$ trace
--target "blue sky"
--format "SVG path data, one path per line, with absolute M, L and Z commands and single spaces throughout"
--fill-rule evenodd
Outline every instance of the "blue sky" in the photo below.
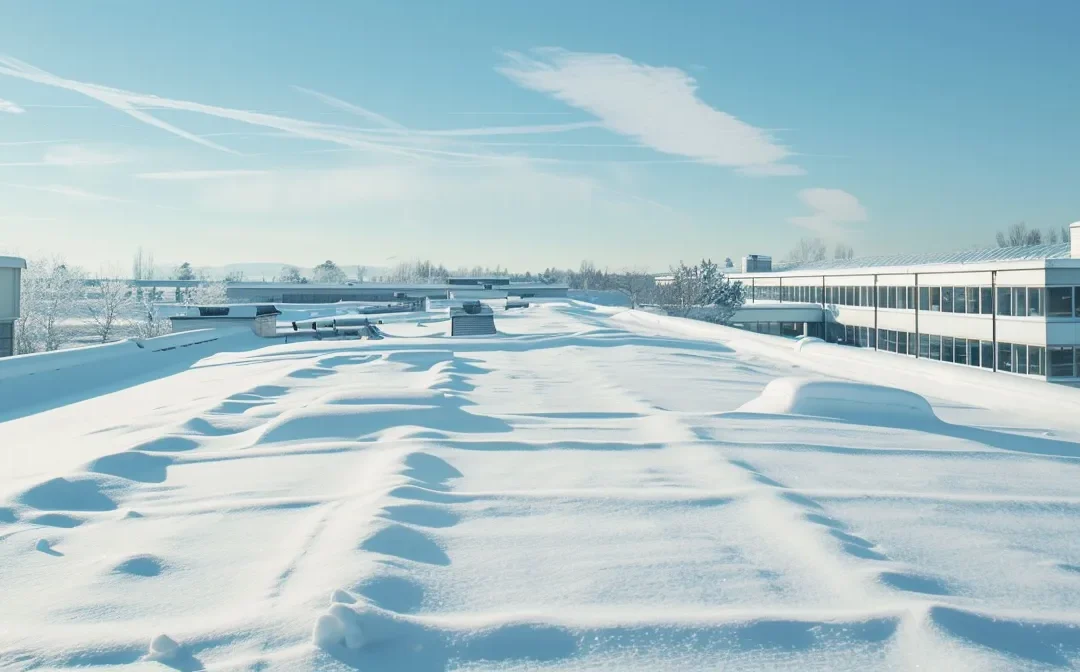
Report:
M 90 268 L 127 262 L 138 245 L 153 251 L 159 262 L 205 265 L 257 261 L 383 265 L 404 258 L 534 269 L 592 260 L 603 267 L 662 269 L 682 259 L 736 257 L 752 251 L 782 256 L 806 234 L 851 244 L 860 255 L 991 245 L 994 231 L 1017 221 L 1053 229 L 1080 218 L 1079 62 L 1074 45 L 1080 5 L 1072 2 L 637 2 L 598 0 L 587 2 L 116 2 L 102 3 L 0 3 L 0 249 L 29 256 L 53 253 Z

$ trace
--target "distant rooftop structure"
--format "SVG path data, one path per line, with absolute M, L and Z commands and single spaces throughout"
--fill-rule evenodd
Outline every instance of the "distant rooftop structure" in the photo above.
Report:
M 831 270 L 858 269 L 873 267 L 904 267 L 924 265 L 985 263 L 985 262 L 1054 259 L 1067 259 L 1071 256 L 1069 243 L 969 250 L 938 253 L 924 253 L 874 256 L 857 258 L 828 260 L 812 262 L 774 264 L 773 270 L 786 272 L 798 270 L 817 271 Z

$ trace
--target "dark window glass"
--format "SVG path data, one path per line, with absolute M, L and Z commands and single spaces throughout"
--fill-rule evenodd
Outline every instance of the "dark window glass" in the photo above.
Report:
M 1014 288 L 1013 292 L 1014 306 L 1013 314 L 1017 316 L 1027 316 L 1027 292 L 1026 288 Z
M 908 309 L 907 294 L 907 288 L 903 287 L 897 287 L 897 309 Z
M 953 337 L 947 337 L 942 337 L 941 350 L 941 361 L 954 362 L 953 351 Z
M 972 314 L 979 314 L 979 288 L 971 287 L 967 289 L 967 313 Z
M 954 361 L 959 364 L 966 364 L 968 351 L 966 339 L 958 338 L 954 340 Z
M 1027 373 L 1028 369 L 1028 349 L 1026 345 L 1022 345 L 1014 344 L 1013 349 L 1013 371 L 1017 373 Z
M 953 295 L 954 297 L 953 287 L 941 287 L 941 312 L 953 312 Z
M 1012 369 L 1011 355 L 1012 347 L 1010 343 L 1006 343 L 998 342 L 997 359 L 997 369 L 1000 371 L 1010 372 Z
M 966 287 L 956 287 L 954 290 L 954 313 L 966 313 L 967 311 Z
M 888 287 L 886 296 L 887 302 L 887 308 L 893 309 L 897 307 L 897 294 L 896 287 Z
M 918 342 L 915 332 L 908 332 L 908 354 L 914 356 L 917 350 Z
M 877 348 L 876 330 L 872 328 L 868 328 L 868 348 Z
M 1028 288 L 1028 315 L 1033 316 L 1043 316 L 1042 288 Z
M 978 340 L 968 340 L 968 364 L 972 366 L 979 366 L 980 362 L 980 345 Z
M 1048 287 L 1046 290 L 1046 314 L 1049 316 L 1062 316 L 1069 317 L 1073 316 L 1072 295 L 1072 287 Z
M 980 341 L 981 349 L 981 365 L 983 368 L 992 369 L 994 365 L 994 360 L 995 356 L 993 344 L 992 342 L 984 341 Z
M 989 287 L 980 288 L 980 314 L 987 314 L 985 315 L 993 314 L 993 289 Z
M 897 332 L 897 352 L 901 354 L 907 354 L 908 340 L 908 336 L 907 332 Z
M 847 305 L 852 306 L 856 305 L 854 298 L 854 287 L 848 286 L 846 290 Z
M 887 287 L 877 287 L 877 302 L 876 304 L 878 308 L 883 308 L 887 307 Z
M 916 288 L 912 286 L 907 288 L 908 290 L 908 308 L 914 310 L 916 305 L 917 298 L 916 293 Z
M 930 350 L 929 349 L 929 343 L 930 343 L 928 334 L 919 334 L 919 356 L 923 358 L 928 358 Z
M 1070 377 L 1074 376 L 1074 353 L 1072 347 L 1046 347 L 1049 369 L 1049 376 L 1054 377 Z
M 1044 348 L 1040 346 L 1028 346 L 1028 373 L 1034 375 L 1045 375 L 1044 368 Z
M 855 344 L 855 334 L 853 326 L 845 326 L 845 342 L 848 344 Z
M 930 302 L 930 295 L 928 287 L 919 287 L 919 310 L 925 311 L 929 310 Z
M 941 356 L 941 337 L 937 335 L 930 335 L 930 348 L 929 359 L 934 360 L 940 360 Z
M 996 315 L 1008 316 L 1012 314 L 1011 307 L 1012 309 L 1011 288 L 1005 287 L 998 287 L 997 292 Z
M 930 311 L 941 311 L 941 288 L 937 287 L 930 287 Z

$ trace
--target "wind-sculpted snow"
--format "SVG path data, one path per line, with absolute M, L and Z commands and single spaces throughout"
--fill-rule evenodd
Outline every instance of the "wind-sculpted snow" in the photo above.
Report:
M 436 313 L 387 325 L 385 340 L 305 342 L 166 353 L 155 370 L 114 379 L 96 370 L 94 394 L 42 404 L 46 390 L 34 390 L 25 406 L 8 407 L 0 430 L 0 669 L 289 669 L 433 672 L 439 670 L 1042 670 L 1080 667 L 1080 433 L 1069 416 L 1054 423 L 1009 408 L 1008 389 L 951 384 L 911 390 L 885 366 L 879 376 L 859 365 L 860 383 L 813 372 L 786 341 L 704 325 L 629 315 L 619 309 L 543 300 L 519 311 L 498 312 L 500 335 L 449 341 Z M 1025 387 L 1024 409 L 1039 401 Z

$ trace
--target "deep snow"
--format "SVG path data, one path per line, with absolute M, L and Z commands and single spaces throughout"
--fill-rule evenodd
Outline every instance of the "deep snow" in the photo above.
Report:
M 996 670 L 1063 668 L 1080 665 L 1080 422 L 1076 391 L 938 365 L 900 369 L 889 354 L 857 353 L 858 367 L 837 367 L 835 345 L 794 349 L 789 341 L 698 323 L 554 300 L 495 315 L 499 336 L 452 340 L 438 314 L 384 324 L 385 340 L 275 343 L 236 337 L 155 354 L 141 366 L 87 367 L 16 380 L 29 392 L 5 396 L 0 435 L 0 668 L 41 669 L 142 664 L 148 669 L 579 670 Z M 45 404 L 43 385 L 59 396 Z

